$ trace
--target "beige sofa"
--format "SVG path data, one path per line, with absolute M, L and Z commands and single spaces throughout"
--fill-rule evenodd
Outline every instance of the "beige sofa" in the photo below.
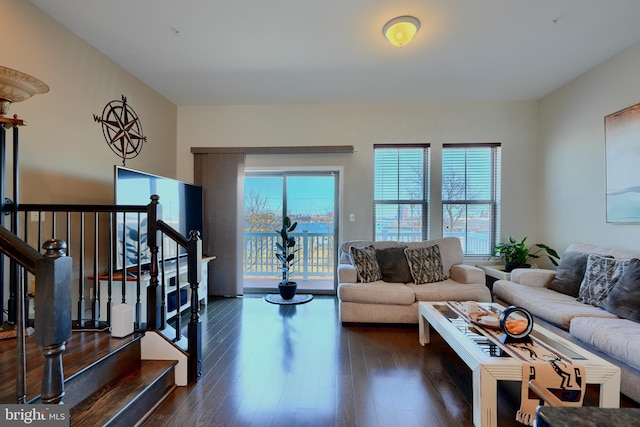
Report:
M 534 315 L 534 321 L 577 343 L 621 368 L 621 391 L 640 403 L 640 323 L 620 317 L 611 312 L 588 303 L 579 302 L 574 295 L 567 294 L 551 289 L 559 287 L 553 281 L 557 271 L 540 269 L 517 269 L 512 272 L 510 280 L 497 280 L 493 286 L 494 300 L 503 304 L 524 307 Z M 604 255 L 617 260 L 640 258 L 640 253 L 625 251 L 580 243 L 570 244 L 562 258 L 571 253 L 590 253 Z M 611 310 L 610 305 L 603 301 L 602 305 Z
M 339 309 L 341 322 L 392 323 L 409 323 L 414 324 L 418 322 L 418 301 L 470 300 L 491 302 L 491 293 L 485 285 L 485 276 L 483 271 L 475 267 L 463 264 L 463 255 L 459 238 L 443 238 L 433 240 L 408 243 L 392 241 L 345 241 L 339 247 L 338 286 Z M 417 285 L 411 281 L 407 282 L 388 282 L 381 280 L 365 283 L 358 280 L 358 272 L 351 260 L 351 247 L 362 248 L 370 246 L 378 250 L 401 247 L 412 249 L 429 247 L 438 244 L 442 265 L 442 269 L 447 278 L 438 282 Z

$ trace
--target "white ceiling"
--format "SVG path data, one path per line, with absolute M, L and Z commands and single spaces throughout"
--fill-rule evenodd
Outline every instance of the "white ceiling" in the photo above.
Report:
M 35 5 L 177 105 L 313 103 L 409 102 L 538 99 L 622 50 L 640 40 L 640 0 L 115 0 L 29 0 Z M 394 47 L 382 37 L 382 27 L 386 21 L 400 15 L 414 15 L 421 21 L 422 26 L 412 43 L 403 47 Z

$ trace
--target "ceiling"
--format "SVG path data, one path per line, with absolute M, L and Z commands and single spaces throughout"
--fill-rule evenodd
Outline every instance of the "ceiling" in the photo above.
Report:
M 411 102 L 512 100 L 534 100 L 540 98 L 627 47 L 640 40 L 640 0 L 246 0 L 29 0 L 36 6 L 177 105 L 242 104 Z M 382 37 L 382 28 L 386 21 L 400 15 L 413 15 L 421 21 L 421 28 L 410 45 L 395 48 Z

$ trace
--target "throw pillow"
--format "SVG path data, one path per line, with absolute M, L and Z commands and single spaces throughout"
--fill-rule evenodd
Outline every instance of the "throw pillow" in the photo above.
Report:
M 631 259 L 625 272 L 615 286 L 610 292 L 607 298 L 602 301 L 601 307 L 614 314 L 622 318 L 629 319 L 640 323 L 640 260 L 636 259 Z
M 359 248 L 351 246 L 350 251 L 352 263 L 357 268 L 358 277 L 361 282 L 367 283 L 379 280 L 381 280 L 381 275 L 376 256 L 376 252 L 373 246 L 372 245 Z
M 557 270 L 556 275 L 549 285 L 549 289 L 578 298 L 580 287 L 586 270 L 589 253 L 584 253 L 571 251 L 565 253 L 561 259 Z
M 581 284 L 577 301 L 584 303 L 591 304 L 595 306 L 599 306 L 600 302 L 605 299 L 621 277 L 629 264 L 630 260 L 623 260 L 606 257 L 594 254 L 589 254 L 584 278 Z
M 382 249 L 376 249 L 376 256 L 383 281 L 395 283 L 408 283 L 414 281 L 404 252 L 405 246 Z
M 437 244 L 432 246 L 414 249 L 404 249 L 405 255 L 410 269 L 413 282 L 417 285 L 442 281 L 448 278 L 444 273 L 439 247 Z

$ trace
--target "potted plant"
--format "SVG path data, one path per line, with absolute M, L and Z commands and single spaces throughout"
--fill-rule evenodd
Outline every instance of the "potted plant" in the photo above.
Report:
M 530 268 L 529 260 L 539 258 L 545 254 L 553 265 L 558 266 L 558 262 L 556 260 L 561 258 L 555 250 L 544 244 L 535 244 L 529 247 L 525 246 L 526 236 L 519 242 L 510 235 L 507 242 L 497 244 L 494 248 L 494 256 L 498 256 L 505 264 L 505 271 L 509 272 L 516 268 Z
M 285 216 L 283 220 L 282 228 L 278 231 L 276 230 L 280 237 L 280 242 L 276 242 L 276 250 L 275 255 L 281 264 L 282 280 L 278 285 L 280 296 L 285 300 L 291 299 L 295 296 L 297 288 L 297 283 L 290 280 L 291 267 L 295 264 L 295 254 L 298 250 L 294 248 L 296 243 L 294 236 L 290 236 L 289 233 L 293 232 L 297 226 L 297 222 L 292 223 L 289 217 Z

